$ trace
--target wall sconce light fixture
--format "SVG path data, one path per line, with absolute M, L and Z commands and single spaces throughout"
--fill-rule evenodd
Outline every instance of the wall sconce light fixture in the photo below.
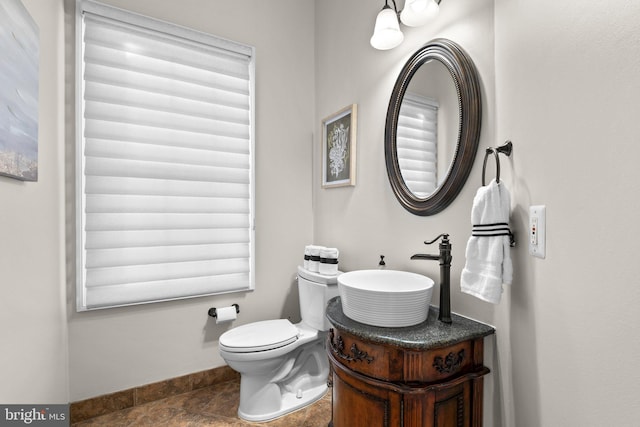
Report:
M 393 6 L 393 10 L 388 4 L 388 0 L 385 0 L 385 5 L 377 16 L 374 29 L 374 33 L 370 40 L 371 44 L 375 49 L 384 50 L 392 49 L 402 43 L 404 36 L 400 28 L 400 22 L 407 26 L 414 27 L 423 25 L 426 23 L 438 13 L 441 0 L 405 0 L 403 11 L 398 11 L 395 0 L 392 0 Z

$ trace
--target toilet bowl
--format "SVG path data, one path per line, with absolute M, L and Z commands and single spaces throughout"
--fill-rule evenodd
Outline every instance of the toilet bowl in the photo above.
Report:
M 325 345 L 327 332 L 330 326 L 325 316 L 325 310 L 328 300 L 338 295 L 337 275 L 329 276 L 311 272 L 298 266 L 298 279 L 299 299 L 302 322 L 295 324 L 286 319 L 265 320 L 244 325 L 232 329 L 219 336 L 219 353 L 229 366 L 241 374 L 239 417 L 249 421 L 265 421 L 274 419 L 313 403 L 319 399 L 326 393 L 329 368 Z

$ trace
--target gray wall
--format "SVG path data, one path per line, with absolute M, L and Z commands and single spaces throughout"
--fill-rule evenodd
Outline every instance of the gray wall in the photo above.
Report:
M 294 280 L 297 266 L 303 256 L 304 246 L 312 241 L 311 174 L 307 168 L 312 146 L 310 129 L 313 125 L 313 51 L 313 2 L 294 0 L 228 2 L 193 0 L 159 2 L 155 0 L 107 0 L 109 4 L 255 46 L 256 52 L 256 291 L 188 300 L 78 314 L 69 306 L 70 397 L 73 401 L 225 364 L 218 354 L 217 339 L 231 324 L 216 325 L 207 315 L 208 307 L 240 304 L 240 316 L 233 326 L 269 318 L 289 317 L 298 321 L 297 291 Z
M 594 1 L 512 1 L 443 0 L 438 21 L 431 27 L 406 30 L 404 44 L 390 52 L 376 52 L 367 45 L 377 10 L 367 1 L 324 1 L 316 3 L 316 73 L 317 119 L 342 104 L 359 102 L 359 171 L 357 188 L 315 191 L 316 209 L 315 236 L 319 243 L 339 246 L 345 269 L 374 268 L 379 254 L 385 254 L 388 266 L 438 276 L 437 263 L 408 261 L 409 255 L 427 250 L 421 241 L 447 231 L 453 242 L 452 310 L 497 326 L 497 336 L 486 340 L 487 362 L 492 370 L 485 383 L 485 425 L 511 427 L 632 425 L 640 414 L 640 376 L 634 366 L 640 355 L 640 342 L 633 331 L 640 320 L 640 290 L 635 270 L 636 242 L 639 233 L 638 168 L 640 124 L 637 115 L 640 92 L 640 39 L 637 33 L 640 4 L 628 1 L 609 5 Z M 467 49 L 478 67 L 483 84 L 485 112 L 480 147 L 469 181 L 457 200 L 445 211 L 433 217 L 418 218 L 404 211 L 395 200 L 386 177 L 383 148 L 384 120 L 393 77 L 410 54 L 433 37 L 449 37 Z M 513 158 L 501 157 L 502 177 L 512 194 L 512 221 L 519 243 L 511 252 L 515 273 L 513 284 L 506 287 L 500 305 L 494 306 L 459 292 L 459 277 L 464 264 L 464 249 L 470 233 L 469 215 L 474 193 L 480 184 L 484 148 L 502 143 L 508 138 L 514 142 Z M 529 256 L 527 245 L 528 206 L 538 204 L 547 205 L 547 257 L 543 260 Z
M 376 15 L 380 9 L 366 0 L 343 2 L 339 0 L 325 0 L 316 3 L 316 118 L 321 118 L 349 103 L 358 103 L 358 166 L 357 186 L 322 190 L 318 182 L 319 173 L 315 174 L 314 196 L 315 208 L 315 237 L 319 244 L 337 246 L 341 251 L 341 268 L 345 270 L 376 268 L 380 255 L 384 254 L 388 268 L 407 270 L 424 274 L 437 279 L 439 275 L 438 262 L 410 261 L 410 256 L 416 253 L 437 252 L 437 246 L 426 248 L 422 241 L 432 239 L 444 232 L 449 233 L 453 247 L 452 284 L 453 291 L 452 310 L 494 323 L 485 303 L 459 294 L 459 277 L 464 264 L 464 251 L 470 232 L 470 207 L 475 192 L 481 182 L 482 155 L 486 146 L 494 145 L 496 124 L 494 66 L 494 9 L 492 0 L 471 0 L 443 1 L 436 21 L 421 28 L 402 27 L 406 38 L 400 46 L 390 51 L 376 51 L 369 43 Z M 479 154 L 468 182 L 456 200 L 442 213 L 429 217 L 415 216 L 403 209 L 394 196 L 386 174 L 383 141 L 388 103 L 396 78 L 407 59 L 419 48 L 435 37 L 447 37 L 462 46 L 474 62 L 479 73 L 483 97 L 482 103 L 483 119 Z M 492 395 L 497 393 L 494 374 L 486 379 L 487 403 L 485 413 L 486 425 L 494 427 Z M 487 339 L 488 365 L 493 368 L 494 337 Z M 316 133 L 316 159 L 320 158 L 321 141 Z M 436 288 L 432 301 L 437 304 L 440 290 Z M 321 163 L 317 159 L 313 164 L 317 167 Z M 510 169 L 507 163 L 502 169 Z
M 61 1 L 24 0 L 24 4 L 39 27 L 40 36 L 39 139 L 39 182 L 23 182 L 0 177 L 0 337 L 0 402 L 5 404 L 44 403 L 68 403 L 67 339 L 64 254 L 64 219 L 65 215 L 64 196 L 64 77 L 63 10 Z

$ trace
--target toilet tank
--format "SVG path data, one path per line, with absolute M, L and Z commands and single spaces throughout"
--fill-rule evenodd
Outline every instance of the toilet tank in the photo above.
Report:
M 298 284 L 300 309 L 302 321 L 313 328 L 322 331 L 326 331 L 330 328 L 330 324 L 325 315 L 326 306 L 329 300 L 339 295 L 338 291 L 337 278 L 341 271 L 337 275 L 329 276 L 309 271 L 299 265 L 297 278 Z

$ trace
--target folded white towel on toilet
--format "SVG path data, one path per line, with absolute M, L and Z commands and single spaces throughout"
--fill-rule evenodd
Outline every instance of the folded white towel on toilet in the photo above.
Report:
M 511 284 L 513 271 L 510 255 L 510 232 L 509 228 L 510 194 L 503 182 L 497 183 L 495 179 L 486 186 L 479 188 L 474 199 L 471 214 L 471 220 L 473 227 L 473 232 L 467 244 L 466 251 L 466 263 L 461 276 L 461 291 L 473 295 L 485 301 L 496 304 L 500 302 L 503 284 Z

